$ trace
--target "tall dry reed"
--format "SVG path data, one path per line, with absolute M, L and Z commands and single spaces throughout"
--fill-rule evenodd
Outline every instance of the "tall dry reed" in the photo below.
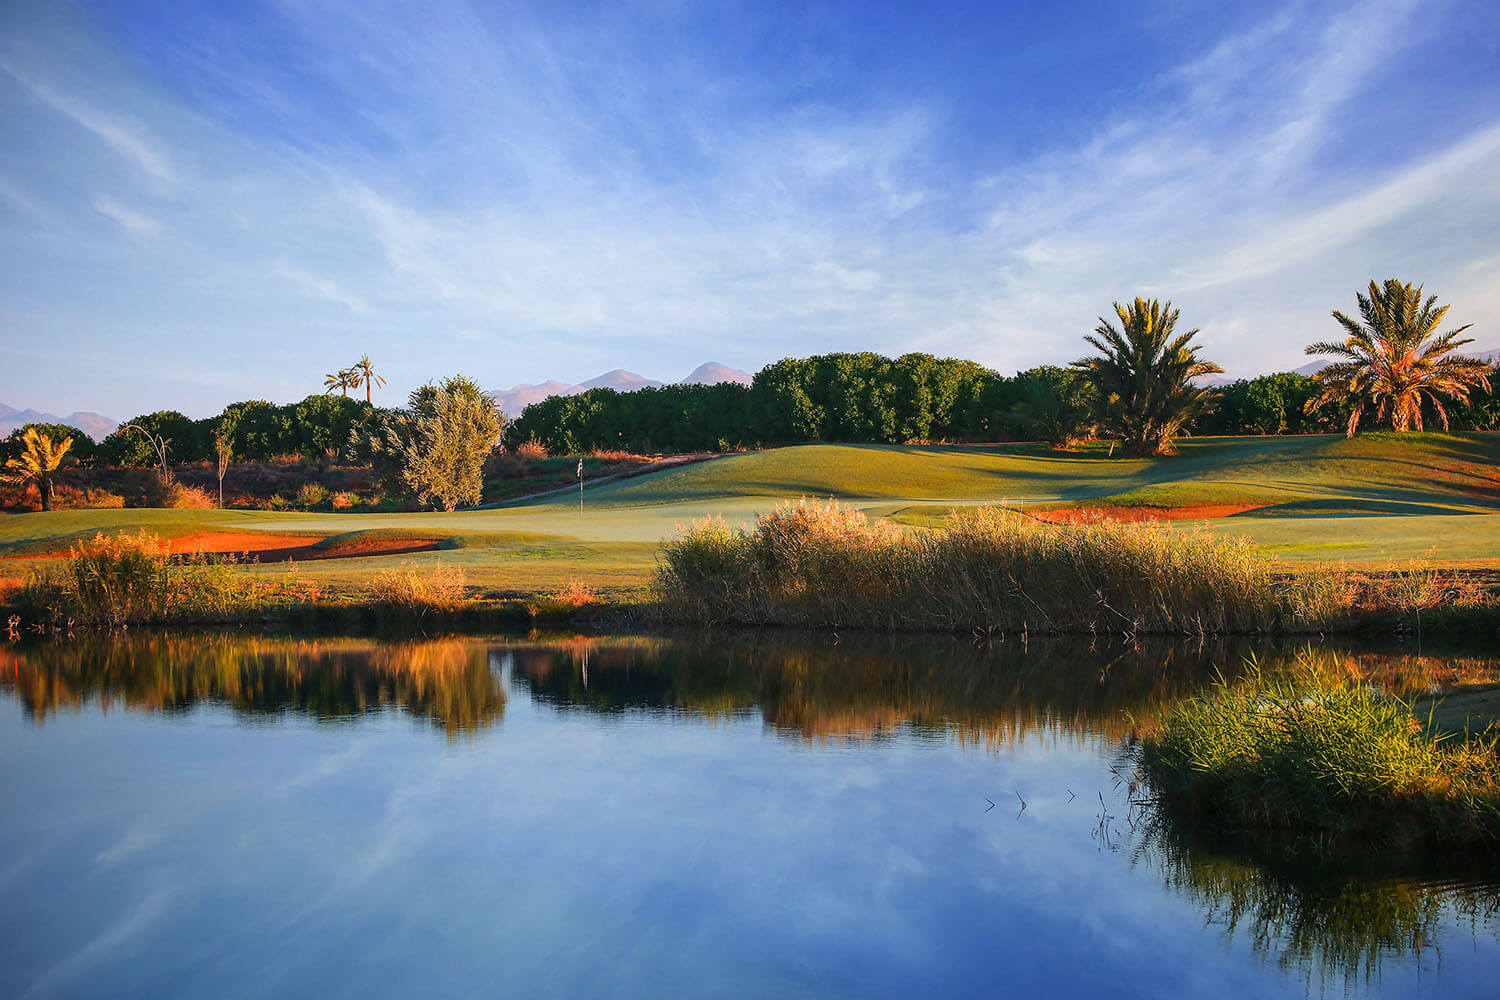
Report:
M 720 520 L 699 521 L 666 544 L 653 582 L 661 614 L 674 621 L 904 629 L 1028 632 L 1229 633 L 1268 631 L 1303 613 L 1323 613 L 1315 608 L 1292 609 L 1277 578 L 1249 543 L 1147 523 L 1044 524 L 1003 507 L 975 507 L 956 512 L 944 528 L 909 533 L 833 501 L 785 503 L 757 520 L 753 529 L 733 529 Z

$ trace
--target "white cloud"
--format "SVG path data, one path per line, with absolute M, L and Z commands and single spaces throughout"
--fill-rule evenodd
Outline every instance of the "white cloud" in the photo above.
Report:
M 127 117 L 102 112 L 36 79 L 4 59 L 0 59 L 0 67 L 26 88 L 36 99 L 90 132 L 120 156 L 151 177 L 161 182 L 174 182 L 178 177 L 170 159 L 151 139 L 147 128 Z
M 111 218 L 133 237 L 144 238 L 154 236 L 163 228 L 159 221 L 140 211 L 131 208 L 106 195 L 96 195 L 91 203 L 99 212 Z

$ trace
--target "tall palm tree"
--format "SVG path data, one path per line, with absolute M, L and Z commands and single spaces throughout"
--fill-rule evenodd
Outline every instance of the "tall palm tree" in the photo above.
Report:
M 354 376 L 354 371 L 347 368 L 325 375 L 325 394 L 329 394 L 336 389 L 341 390 L 343 396 L 347 397 L 350 387 L 357 387 L 359 383 Z
M 367 393 L 367 403 L 372 403 L 371 386 L 385 387 L 386 382 L 384 378 L 374 373 L 371 361 L 367 355 L 362 355 L 358 362 L 352 367 L 353 384 L 356 388 L 363 383 Z
M 37 481 L 43 511 L 50 511 L 53 491 L 52 475 L 57 471 L 73 442 L 72 437 L 66 437 L 56 443 L 46 434 L 29 427 L 23 431 L 22 441 L 23 450 L 19 457 L 8 459 L 5 466 L 12 472 L 10 478 L 18 482 Z
M 1306 354 L 1331 355 L 1339 359 L 1315 375 L 1320 391 L 1306 403 L 1308 413 L 1329 403 L 1352 402 L 1346 435 L 1353 437 L 1367 407 L 1375 406 L 1377 422 L 1389 416 L 1393 431 L 1423 430 L 1423 405 L 1431 404 L 1445 430 L 1449 427 L 1448 416 L 1439 395 L 1463 403 L 1474 386 L 1489 390 L 1491 367 L 1479 359 L 1450 355 L 1453 350 L 1474 340 L 1460 337 L 1470 324 L 1439 334 L 1435 332 L 1450 306 L 1436 307 L 1436 295 L 1422 299 L 1423 288 L 1391 278 L 1381 285 L 1372 279 L 1367 295 L 1357 294 L 1362 323 L 1335 309 L 1332 314 L 1350 335 L 1341 343 L 1321 342 L 1307 346 Z
M 1218 365 L 1197 357 L 1198 346 L 1190 344 L 1199 330 L 1173 336 L 1180 311 L 1165 303 L 1137 297 L 1130 305 L 1113 304 L 1121 328 L 1102 318 L 1093 336 L 1084 337 L 1100 354 L 1076 360 L 1071 366 L 1095 389 L 1100 427 L 1120 441 L 1124 454 L 1136 456 L 1167 453 L 1182 425 L 1206 407 L 1210 391 L 1191 384 L 1195 377 L 1224 371 Z

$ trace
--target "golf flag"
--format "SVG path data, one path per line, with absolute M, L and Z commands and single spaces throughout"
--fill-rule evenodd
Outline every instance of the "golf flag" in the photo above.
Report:
M 582 457 L 580 457 L 577 468 L 577 478 L 581 481 L 582 474 L 583 470 L 583 461 Z

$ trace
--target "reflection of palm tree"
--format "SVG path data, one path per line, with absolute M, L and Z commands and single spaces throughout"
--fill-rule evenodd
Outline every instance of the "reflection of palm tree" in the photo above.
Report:
M 385 387 L 386 382 L 384 378 L 374 373 L 372 363 L 367 355 L 362 355 L 358 362 L 352 367 L 353 387 L 357 387 L 362 384 L 366 388 L 367 396 L 367 403 L 372 403 L 371 386 Z
M 1423 430 L 1422 405 L 1429 402 L 1446 431 L 1450 422 L 1438 395 L 1464 403 L 1472 386 L 1489 387 L 1490 366 L 1476 358 L 1448 355 L 1457 347 L 1473 342 L 1471 338 L 1458 339 L 1468 325 L 1440 334 L 1436 332 L 1449 306 L 1436 307 L 1436 295 L 1422 299 L 1422 287 L 1405 284 L 1393 278 L 1380 285 L 1371 280 L 1368 297 L 1357 293 L 1362 323 L 1336 310 L 1332 313 L 1349 335 L 1342 343 L 1320 342 L 1308 346 L 1305 353 L 1332 355 L 1339 359 L 1315 375 L 1321 391 L 1306 404 L 1309 412 L 1329 403 L 1352 402 L 1346 434 L 1353 437 L 1366 407 L 1375 406 L 1377 421 L 1389 416 L 1393 431 Z

